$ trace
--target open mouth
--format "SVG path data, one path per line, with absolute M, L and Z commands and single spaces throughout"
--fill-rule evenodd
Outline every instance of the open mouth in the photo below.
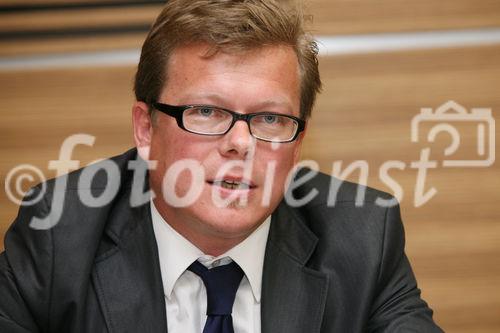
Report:
M 213 185 L 223 187 L 221 188 L 236 190 L 234 189 L 241 190 L 246 190 L 250 189 L 254 187 L 252 185 L 242 181 L 228 180 L 214 180 L 216 181 L 208 182 Z

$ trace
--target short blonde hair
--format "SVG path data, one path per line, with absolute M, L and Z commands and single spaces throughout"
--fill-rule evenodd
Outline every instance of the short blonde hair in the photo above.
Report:
M 263 0 L 169 0 L 153 25 L 143 45 L 139 64 L 135 79 L 135 92 L 137 101 L 143 101 L 149 105 L 158 99 L 165 82 L 168 78 L 168 61 L 175 48 L 191 43 L 204 42 L 211 46 L 211 55 L 220 51 L 229 52 L 244 51 L 270 45 L 287 45 L 293 48 L 297 56 L 300 70 L 301 88 L 300 116 L 305 120 L 310 116 L 317 94 L 321 89 L 321 82 L 319 73 L 317 56 L 318 52 L 317 44 L 311 36 L 305 32 L 302 7 L 295 1 Z

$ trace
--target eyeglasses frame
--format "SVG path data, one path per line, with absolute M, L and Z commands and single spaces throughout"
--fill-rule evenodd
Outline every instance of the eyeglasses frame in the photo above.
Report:
M 305 128 L 306 121 L 300 118 L 294 116 L 278 113 L 266 112 L 262 112 L 243 114 L 227 109 L 211 105 L 200 104 L 186 105 L 181 105 L 177 106 L 156 102 L 152 103 L 153 108 L 176 119 L 177 124 L 181 129 L 194 134 L 210 136 L 226 135 L 233 127 L 237 121 L 242 120 L 246 122 L 250 133 L 255 138 L 266 142 L 285 143 L 293 142 Z M 205 107 L 218 109 L 227 112 L 232 115 L 232 123 L 224 133 L 210 134 L 194 132 L 186 128 L 183 123 L 183 115 L 184 111 L 194 107 Z M 298 125 L 295 135 L 291 139 L 284 141 L 275 141 L 259 138 L 252 134 L 250 123 L 251 119 L 257 116 L 262 116 L 268 115 L 283 116 L 296 121 Z

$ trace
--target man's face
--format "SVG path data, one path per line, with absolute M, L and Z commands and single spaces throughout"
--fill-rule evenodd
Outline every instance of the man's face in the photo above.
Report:
M 227 134 L 219 136 L 207 136 L 190 133 L 178 127 L 175 118 L 158 112 L 150 133 L 149 159 L 158 161 L 157 169 L 150 171 L 151 188 L 156 194 L 155 205 L 167 221 L 178 231 L 189 239 L 202 235 L 208 237 L 243 239 L 259 226 L 272 212 L 282 198 L 287 175 L 297 160 L 302 136 L 290 143 L 269 143 L 251 137 L 247 123 L 238 120 Z M 207 45 L 195 44 L 176 49 L 172 55 L 168 66 L 168 80 L 157 102 L 173 105 L 205 104 L 232 110 L 239 113 L 272 112 L 299 116 L 300 100 L 299 68 L 296 55 L 291 48 L 282 46 L 271 46 L 243 53 L 227 53 L 219 52 L 210 57 L 206 57 Z M 200 194 L 194 203 L 186 207 L 174 207 L 162 194 L 162 183 L 165 174 L 174 163 L 187 159 L 197 161 L 204 170 Z M 193 178 L 188 171 L 183 171 L 176 180 L 175 189 L 177 197 L 185 196 L 193 185 Z M 229 188 L 220 181 L 249 183 L 250 189 Z M 234 165 L 226 173 L 220 174 L 221 169 L 229 163 Z M 220 201 L 232 199 L 232 203 L 221 208 Z

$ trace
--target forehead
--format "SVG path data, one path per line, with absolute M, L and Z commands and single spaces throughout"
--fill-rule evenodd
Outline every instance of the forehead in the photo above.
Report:
M 160 100 L 174 104 L 207 103 L 213 99 L 222 106 L 244 110 L 252 107 L 252 102 L 257 103 L 266 101 L 271 104 L 282 104 L 289 108 L 291 113 L 298 114 L 300 102 L 299 66 L 296 54 L 292 48 L 287 46 L 269 46 L 243 51 L 210 53 L 210 47 L 205 44 L 192 44 L 176 48 L 170 57 L 167 69 L 167 81 L 161 93 Z

